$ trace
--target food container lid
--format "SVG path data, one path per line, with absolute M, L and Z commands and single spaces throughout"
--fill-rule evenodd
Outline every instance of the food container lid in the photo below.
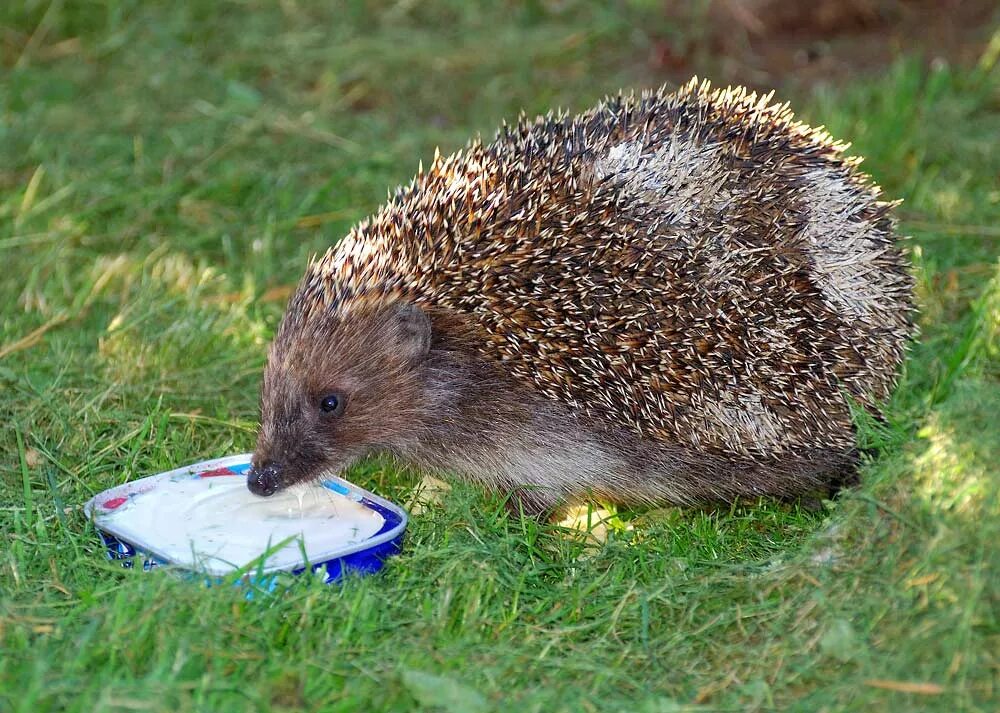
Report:
M 88 501 L 84 508 L 116 558 L 141 554 L 146 558 L 145 568 L 165 564 L 212 575 L 224 575 L 249 567 L 256 575 L 285 571 L 294 572 L 325 566 L 332 576 L 339 576 L 342 561 L 366 572 L 379 569 L 383 557 L 396 551 L 407 522 L 406 512 L 400 507 L 344 479 L 331 476 L 316 484 L 294 486 L 267 498 L 252 495 L 246 487 L 246 474 L 250 467 L 251 453 L 204 461 L 127 483 L 105 491 Z

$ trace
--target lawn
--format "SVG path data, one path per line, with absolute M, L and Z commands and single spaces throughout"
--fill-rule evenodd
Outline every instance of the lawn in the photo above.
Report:
M 285 301 L 311 253 L 324 250 L 435 152 L 456 150 L 476 131 L 488 136 L 502 120 L 561 106 L 580 111 L 616 89 L 662 82 L 644 60 L 653 31 L 663 30 L 657 2 L 416 3 L 269 1 L 25 0 L 0 6 L 0 528 L 0 711 L 207 710 L 680 711 L 998 710 L 1000 687 L 1000 33 L 975 67 L 908 59 L 849 81 L 788 90 L 800 115 L 848 141 L 899 208 L 917 282 L 921 328 L 884 426 L 862 425 L 862 438 L 872 451 L 859 487 L 817 512 L 764 501 L 701 511 L 673 509 L 619 513 L 605 541 L 507 516 L 499 500 L 459 485 L 413 518 L 403 552 L 379 575 L 328 586 L 302 577 L 277 596 L 245 599 L 235 587 L 207 587 L 166 574 L 127 571 L 108 563 L 80 505 L 99 490 L 187 462 L 253 448 L 260 371 Z M 408 503 L 421 476 L 375 462 L 358 467 L 348 477 L 399 502 Z

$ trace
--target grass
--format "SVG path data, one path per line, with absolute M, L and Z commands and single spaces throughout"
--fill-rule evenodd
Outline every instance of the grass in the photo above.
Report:
M 522 109 L 584 108 L 610 90 L 655 82 L 640 62 L 659 20 L 656 3 L 399 3 L 378 10 L 375 3 L 58 1 L 25 0 L 0 9 L 0 416 L 0 710 L 401 710 L 488 711 L 995 710 L 1000 699 L 1000 428 L 1000 150 L 1000 78 L 989 54 L 975 70 L 902 61 L 883 74 L 794 96 L 801 115 L 851 140 L 889 196 L 904 198 L 902 228 L 911 240 L 923 329 L 883 427 L 863 429 L 877 456 L 864 467 L 862 487 L 816 514 L 764 501 L 715 510 L 622 513 L 605 543 L 593 546 L 556 528 L 507 517 L 498 500 L 460 486 L 412 521 L 404 552 L 380 575 L 329 587 L 301 578 L 279 597 L 246 600 L 229 587 L 207 589 L 170 576 L 126 571 L 107 563 L 79 505 L 101 489 L 182 463 L 251 448 L 263 350 L 309 254 L 325 248 L 440 147 L 446 152 Z M 405 503 L 419 479 L 372 462 L 350 474 L 355 481 Z

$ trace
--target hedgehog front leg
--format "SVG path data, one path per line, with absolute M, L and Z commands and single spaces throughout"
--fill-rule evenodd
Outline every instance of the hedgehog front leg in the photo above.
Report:
M 540 486 L 520 485 L 512 488 L 510 494 L 504 504 L 509 514 L 513 517 L 522 517 L 531 518 L 541 522 L 552 517 L 564 503 L 563 499 L 550 489 Z

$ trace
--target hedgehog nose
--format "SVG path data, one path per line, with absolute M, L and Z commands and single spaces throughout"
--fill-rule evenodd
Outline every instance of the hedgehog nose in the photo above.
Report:
M 280 469 L 275 463 L 266 463 L 260 468 L 255 466 L 251 468 L 247 475 L 247 485 L 250 492 L 256 495 L 265 497 L 273 495 L 279 489 L 280 475 Z

